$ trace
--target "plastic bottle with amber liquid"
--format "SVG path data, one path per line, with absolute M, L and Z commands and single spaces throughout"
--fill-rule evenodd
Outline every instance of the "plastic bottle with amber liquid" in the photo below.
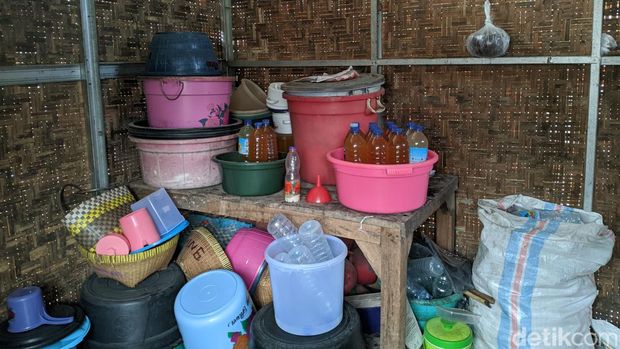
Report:
M 265 143 L 266 161 L 274 161 L 278 159 L 278 146 L 277 137 L 275 131 L 271 126 L 271 121 L 268 119 L 263 120 L 264 127 Z
M 376 128 L 372 130 L 373 134 L 371 138 L 370 147 L 370 164 L 395 164 L 394 156 L 394 152 L 391 143 L 388 143 L 383 134 L 382 129 Z
M 392 145 L 394 149 L 394 159 L 396 164 L 408 164 L 410 159 L 409 156 L 409 144 L 405 135 L 404 131 L 396 126 L 393 130 L 393 136 L 391 140 Z
M 254 128 L 250 134 L 248 142 L 248 154 L 247 161 L 252 162 L 259 162 L 261 150 L 260 146 L 261 144 L 262 131 L 261 130 L 262 122 L 256 122 Z
M 345 161 L 360 163 L 369 163 L 369 149 L 368 145 L 361 132 L 358 126 L 352 124 L 350 128 L 350 135 L 346 138 L 344 146 L 344 151 Z

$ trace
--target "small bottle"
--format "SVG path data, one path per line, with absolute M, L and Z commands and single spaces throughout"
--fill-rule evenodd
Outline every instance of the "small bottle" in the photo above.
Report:
M 394 132 L 396 132 L 392 138 L 392 144 L 394 148 L 394 156 L 396 164 L 409 164 L 409 145 L 407 139 L 404 134 L 403 130 L 397 127 L 396 127 Z
M 426 161 L 428 156 L 428 140 L 422 131 L 423 131 L 423 126 L 417 125 L 414 129 L 413 133 L 409 135 L 407 140 L 409 145 L 409 162 L 414 163 Z
M 299 229 L 299 235 L 305 246 L 309 248 L 316 261 L 319 262 L 327 261 L 334 258 L 333 254 L 320 224 L 317 220 L 309 220 L 302 224 Z
M 301 195 L 301 183 L 299 169 L 300 171 L 300 159 L 295 147 L 290 147 L 286 159 L 286 172 L 284 190 L 285 201 L 291 203 L 295 203 L 300 201 Z
M 350 131 L 351 135 L 347 140 L 344 145 L 345 157 L 345 161 L 361 163 L 369 163 L 369 150 L 368 145 L 366 141 L 360 133 L 360 129 L 356 126 L 352 126 Z
M 251 162 L 259 162 L 260 154 L 261 148 L 260 150 L 261 140 L 261 133 L 260 129 L 261 127 L 261 123 L 257 122 L 249 138 L 248 161 Z
M 266 148 L 267 157 L 267 161 L 274 161 L 278 159 L 278 144 L 277 137 L 275 131 L 271 126 L 271 122 L 268 118 L 262 122 L 265 126 L 265 135 L 267 145 Z
M 370 146 L 370 164 L 387 164 L 388 158 L 388 144 L 383 135 L 381 129 L 375 128 L 373 131 L 373 135 L 371 139 Z
M 250 120 L 246 120 L 244 123 L 244 127 L 241 128 L 238 134 L 238 152 L 247 163 L 248 160 L 249 150 L 249 146 L 250 138 L 254 129 Z

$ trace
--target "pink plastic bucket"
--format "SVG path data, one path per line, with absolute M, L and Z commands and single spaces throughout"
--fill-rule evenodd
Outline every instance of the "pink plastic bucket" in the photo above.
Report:
M 251 294 L 253 294 L 258 284 L 259 280 L 267 265 L 266 264 L 264 253 L 267 247 L 274 239 L 270 234 L 255 228 L 243 228 L 238 230 L 226 247 L 225 251 L 232 265 L 234 272 L 240 275 Z
M 438 160 L 438 155 L 429 149 L 427 161 L 413 164 L 393 165 L 376 165 L 355 163 L 344 161 L 344 148 L 338 148 L 328 153 L 327 158 L 334 168 L 336 176 L 338 198 L 341 204 L 354 210 L 371 213 L 388 214 L 408 212 L 423 206 L 426 202 L 430 171 Z
M 220 77 L 179 77 L 145 78 L 143 82 L 147 108 L 147 117 L 151 128 L 190 128 L 213 127 L 229 124 L 229 107 L 234 77 L 218 76 Z
M 163 187 L 169 189 L 186 189 L 204 187 L 220 184 L 222 179 L 220 166 L 211 159 L 217 155 L 236 150 L 237 135 L 229 135 L 220 137 L 183 140 L 158 140 L 129 137 L 132 142 L 136 143 L 140 156 L 140 162 L 144 183 L 156 187 Z
M 303 180 L 307 182 L 315 183 L 319 174 L 324 185 L 336 185 L 336 179 L 333 171 L 325 157 L 328 152 L 338 147 L 342 147 L 351 122 L 360 122 L 361 129 L 366 133 L 369 123 L 377 121 L 377 110 L 384 110 L 380 100 L 385 90 L 381 89 L 377 92 L 351 96 L 329 97 L 311 97 L 283 95 L 287 101 L 291 118 L 294 142 L 300 157 L 301 164 L 300 173 Z

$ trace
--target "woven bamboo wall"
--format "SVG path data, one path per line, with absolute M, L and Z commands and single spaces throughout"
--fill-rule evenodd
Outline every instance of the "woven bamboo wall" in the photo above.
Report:
M 336 59 L 370 58 L 370 0 L 328 0 L 306 1 L 284 0 L 273 1 L 259 0 L 233 1 L 233 28 L 235 59 L 260 60 Z
M 613 36 L 620 45 L 620 1 L 614 0 L 604 0 L 604 10 L 603 31 Z M 613 51 L 610 55 L 620 55 L 620 49 L 616 49 L 618 50 Z
M 481 28 L 484 23 L 483 0 L 456 1 L 452 0 L 423 0 L 415 1 L 393 0 L 380 0 L 383 22 L 382 28 L 383 44 L 383 58 L 458 57 L 468 56 L 464 46 L 466 37 Z M 508 52 L 508 56 L 557 55 L 590 55 L 592 17 L 592 0 L 569 0 L 555 1 L 535 0 L 531 1 L 515 0 L 494 0 L 491 5 L 495 24 L 508 32 L 511 37 L 511 45 Z
M 54 84 L 0 87 L 0 300 L 5 301 L 8 292 L 16 287 L 37 284 L 43 287 L 49 301 L 75 301 L 79 287 L 86 274 L 85 261 L 78 255 L 74 239 L 70 238 L 60 221 L 63 214 L 57 204 L 57 192 L 60 186 L 69 182 L 88 187 L 90 183 L 88 156 L 88 143 L 81 83 L 59 83 Z M 0 311 L 0 318 L 5 318 L 6 312 Z
M 165 31 L 196 31 L 208 34 L 221 58 L 220 11 L 220 0 L 192 0 L 180 1 L 158 0 L 114 0 L 95 0 L 96 7 L 100 60 L 106 62 L 144 62 L 148 54 L 148 45 L 154 33 Z
M 113 185 L 122 185 L 141 177 L 138 153 L 134 145 L 128 138 L 127 126 L 130 122 L 144 119 L 146 106 L 143 94 L 141 81 L 134 79 L 116 79 L 102 81 L 102 87 L 106 128 L 106 135 L 110 181 Z
M 597 274 L 597 281 L 600 291 L 600 299 L 605 300 L 598 303 L 595 311 L 596 315 L 613 321 L 616 325 L 620 325 L 620 271 L 620 157 L 617 152 L 620 147 L 620 115 L 617 110 L 620 103 L 620 66 L 603 67 L 602 74 L 597 151 L 595 200 L 594 209 L 605 217 L 605 221 L 616 234 L 616 244 L 612 261 Z
M 81 45 L 80 41 L 81 35 L 78 0 L 38 0 L 32 1 L 10 0 L 0 1 L 0 36 L 2 40 L 0 47 L 0 66 L 23 64 L 63 64 L 80 63 Z

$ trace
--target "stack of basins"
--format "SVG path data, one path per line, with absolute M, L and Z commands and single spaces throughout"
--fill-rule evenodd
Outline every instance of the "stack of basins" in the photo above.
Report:
M 165 32 L 156 34 L 151 41 L 149 55 L 143 80 L 143 84 L 147 107 L 147 120 L 130 123 L 129 129 L 130 139 L 134 142 L 139 150 L 142 173 L 145 183 L 152 186 L 173 189 L 185 189 L 202 187 L 220 184 L 222 180 L 219 166 L 211 160 L 216 155 L 234 150 L 236 145 L 236 135 L 243 124 L 238 120 L 229 120 L 229 107 L 234 77 L 222 76 L 217 58 L 210 40 L 205 34 L 193 32 Z

